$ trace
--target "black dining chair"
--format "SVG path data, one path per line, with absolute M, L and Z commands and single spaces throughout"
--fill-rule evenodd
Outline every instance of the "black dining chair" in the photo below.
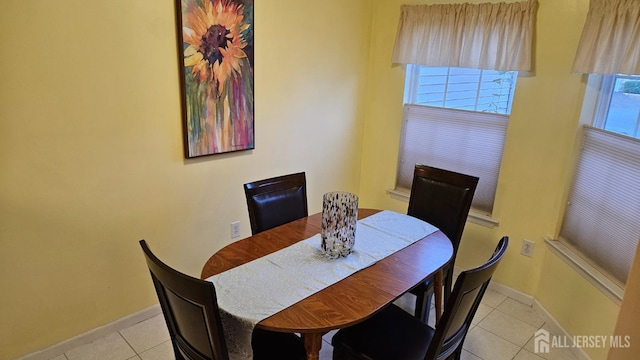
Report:
M 306 184 L 306 179 L 304 171 L 299 173 L 290 174 L 257 181 L 244 184 L 244 188 L 252 233 L 254 235 L 258 233 L 281 225 L 304 217 L 308 216 Z
M 216 292 L 213 283 L 188 276 L 170 267 L 158 259 L 150 250 L 145 240 L 140 240 L 140 244 L 142 248 L 169 332 L 176 360 L 228 360 L 229 358 L 217 301 Z M 256 360 L 284 359 L 299 360 L 306 359 L 306 353 L 302 339 L 293 334 L 271 332 L 256 328 L 252 335 L 252 349 Z
M 460 242 L 479 178 L 477 177 L 424 165 L 416 165 L 415 169 L 407 214 L 420 219 L 437 227 L 451 240 L 453 247 L 453 254 L 449 265 L 443 269 L 444 299 L 445 304 L 450 296 L 453 282 L 453 268 Z M 429 316 L 430 305 L 434 292 L 434 279 L 430 278 L 409 291 L 416 296 L 415 316 L 427 323 Z
M 393 359 L 418 360 L 460 359 L 464 341 L 472 320 L 494 272 L 508 247 L 508 237 L 504 236 L 499 242 L 493 254 L 487 262 L 481 266 L 464 271 L 458 276 L 449 301 L 445 304 L 445 308 L 441 321 L 433 328 L 395 305 L 388 306 L 364 321 L 353 326 L 339 330 L 332 338 L 333 360 L 389 360 Z

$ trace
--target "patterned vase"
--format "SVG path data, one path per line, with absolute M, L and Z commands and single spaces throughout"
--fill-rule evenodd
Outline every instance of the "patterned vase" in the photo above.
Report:
M 358 196 L 354 194 L 346 192 L 330 192 L 323 195 L 322 229 L 321 233 L 322 243 L 322 248 L 324 255 L 331 259 L 335 259 L 346 256 L 351 253 L 354 246 L 358 205 Z

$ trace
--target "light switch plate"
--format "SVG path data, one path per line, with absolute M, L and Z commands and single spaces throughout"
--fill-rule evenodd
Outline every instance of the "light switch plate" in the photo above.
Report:
M 240 223 L 239 221 L 235 221 L 231 223 L 231 236 L 232 240 L 234 238 L 240 237 Z

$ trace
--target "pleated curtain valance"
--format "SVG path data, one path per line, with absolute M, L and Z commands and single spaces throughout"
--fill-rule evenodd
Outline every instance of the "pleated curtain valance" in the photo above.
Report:
M 613 74 L 640 74 L 640 0 L 591 0 L 589 9 L 577 51 L 572 71 L 578 73 Z
M 531 71 L 532 42 L 535 20 L 535 15 L 538 4 L 537 0 L 530 0 L 521 2 L 509 3 L 402 5 L 399 23 L 392 58 L 393 63 L 488 69 L 502 71 Z

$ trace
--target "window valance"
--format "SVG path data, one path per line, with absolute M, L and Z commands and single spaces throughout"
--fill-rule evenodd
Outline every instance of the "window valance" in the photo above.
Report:
M 402 5 L 401 12 L 392 59 L 394 63 L 490 69 L 504 71 L 531 71 L 532 42 L 535 20 L 535 14 L 538 4 L 537 0 L 529 0 L 524 2 L 506 3 L 412 5 Z
M 640 74 L 640 0 L 591 0 L 587 16 L 573 66 L 573 71 L 579 73 L 616 74 Z

